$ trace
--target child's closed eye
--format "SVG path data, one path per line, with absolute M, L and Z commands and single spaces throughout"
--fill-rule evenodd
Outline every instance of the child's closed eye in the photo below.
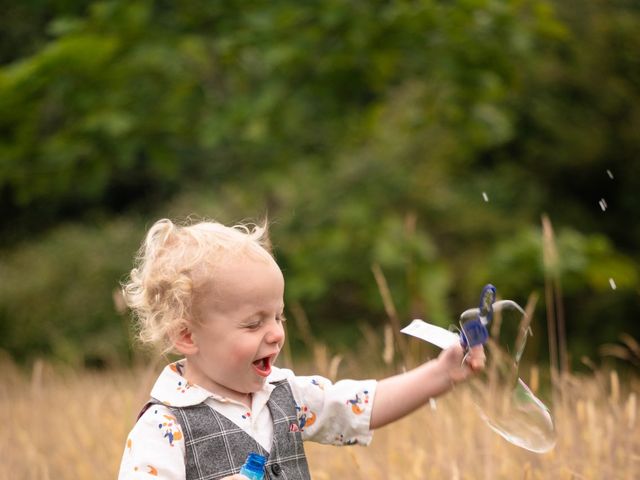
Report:
M 257 330 L 261 328 L 265 323 L 269 317 L 263 316 L 253 318 L 249 320 L 242 324 L 242 328 L 253 330 Z M 276 323 L 281 323 L 286 322 L 286 318 L 285 318 L 284 314 L 279 314 L 274 317 L 270 317 L 275 319 Z
M 252 321 L 247 323 L 243 325 L 243 327 L 249 330 L 256 330 L 260 328 L 263 324 L 262 320 L 258 320 L 256 321 Z

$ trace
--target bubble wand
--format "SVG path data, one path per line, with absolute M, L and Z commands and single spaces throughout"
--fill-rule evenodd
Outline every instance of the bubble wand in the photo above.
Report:
M 511 443 L 527 450 L 539 453 L 547 452 L 554 447 L 556 440 L 555 430 L 550 411 L 542 401 L 537 398 L 525 383 L 518 376 L 518 368 L 526 343 L 527 336 L 531 334 L 530 319 L 523 309 L 516 303 L 510 300 L 496 301 L 496 288 L 490 283 L 483 287 L 478 308 L 466 310 L 460 315 L 459 326 L 459 334 L 416 318 L 400 332 L 422 339 L 444 349 L 457 343 L 461 344 L 467 352 L 474 346 L 485 345 L 489 348 L 490 359 L 495 359 L 491 365 L 488 385 L 480 385 L 474 393 L 474 400 L 482 418 L 490 428 Z M 500 347 L 496 339 L 491 338 L 487 327 L 493 322 L 494 314 L 502 316 L 508 313 L 521 317 L 515 342 L 513 356 Z

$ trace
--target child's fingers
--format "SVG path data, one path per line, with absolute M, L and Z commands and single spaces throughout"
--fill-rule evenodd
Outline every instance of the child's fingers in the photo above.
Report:
M 467 363 L 472 371 L 478 371 L 483 369 L 485 365 L 486 359 L 483 346 L 482 345 L 478 345 L 471 348 L 467 357 Z

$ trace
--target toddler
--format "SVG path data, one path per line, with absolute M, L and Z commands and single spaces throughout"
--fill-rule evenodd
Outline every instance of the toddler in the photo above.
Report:
M 276 367 L 275 363 L 284 342 L 284 278 L 270 252 L 265 227 L 229 226 L 206 221 L 181 227 L 164 218 L 153 225 L 140 249 L 136 265 L 123 289 L 126 301 L 138 320 L 140 340 L 162 347 L 165 353 L 178 353 L 182 359 L 165 367 L 151 390 L 151 399 L 144 407 L 127 439 L 119 474 L 119 479 L 244 479 L 238 473 L 248 454 L 254 451 L 266 456 L 265 478 L 308 479 L 310 475 L 303 447 L 305 440 L 337 445 L 369 444 L 373 430 L 403 417 L 483 367 L 485 359 L 482 346 L 474 348 L 466 358 L 462 347 L 454 346 L 442 352 L 439 357 L 408 372 L 381 380 L 344 380 L 333 383 L 319 376 L 296 376 L 292 371 Z

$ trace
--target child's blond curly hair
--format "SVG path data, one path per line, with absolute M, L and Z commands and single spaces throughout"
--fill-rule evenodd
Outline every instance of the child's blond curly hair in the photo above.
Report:
M 197 321 L 192 313 L 193 297 L 198 288 L 207 282 L 215 280 L 215 268 L 239 253 L 249 253 L 264 257 L 270 256 L 271 248 L 267 233 L 266 221 L 262 226 L 241 224 L 230 227 L 209 220 L 190 224 L 178 225 L 167 219 L 161 219 L 150 228 L 136 256 L 135 265 L 123 286 L 123 295 L 126 303 L 131 309 L 138 322 L 139 338 L 142 342 L 162 349 L 164 353 L 173 352 L 176 335 L 191 321 Z

